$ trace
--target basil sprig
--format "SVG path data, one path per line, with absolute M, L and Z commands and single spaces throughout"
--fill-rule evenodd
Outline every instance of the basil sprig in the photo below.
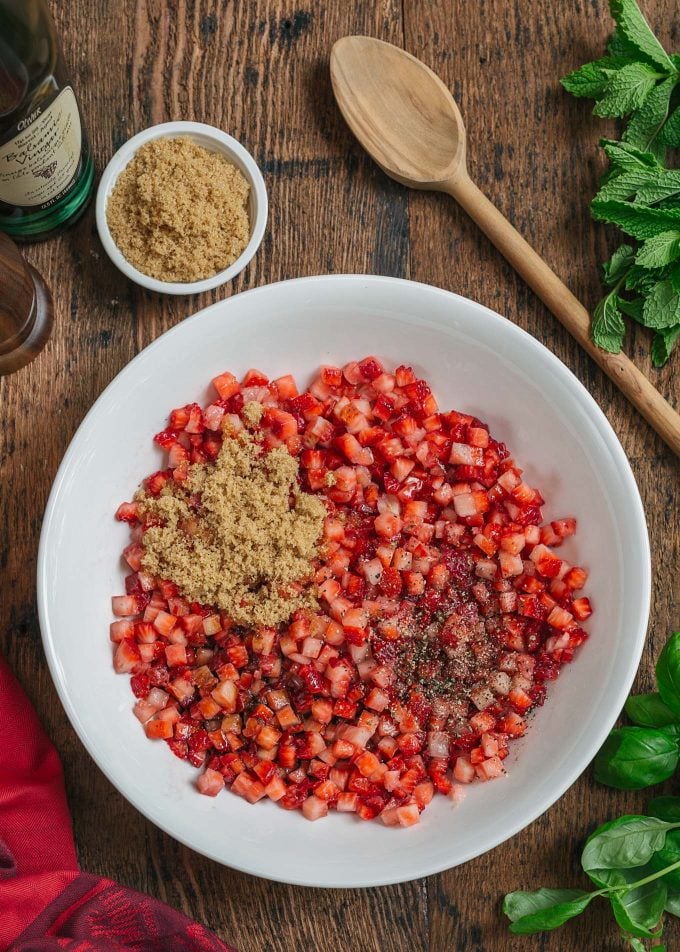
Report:
M 661 940 L 663 913 L 680 917 L 680 796 L 661 796 L 648 803 L 648 815 L 625 815 L 601 825 L 586 841 L 581 856 L 582 869 L 597 888 L 589 892 L 579 889 L 546 889 L 512 892 L 505 897 L 503 910 L 511 921 L 510 931 L 517 934 L 531 934 L 555 929 L 584 912 L 592 901 L 599 898 L 608 901 L 623 938 L 635 952 L 666 952 Z M 630 696 L 625 705 L 626 713 L 635 726 L 627 726 L 612 731 L 595 759 L 595 779 L 618 789 L 640 789 L 666 780 L 675 773 L 680 757 L 680 631 L 671 636 L 661 652 L 656 667 L 657 692 Z
M 650 803 L 650 812 L 658 804 L 657 811 L 678 819 L 666 820 L 658 816 L 630 815 L 602 824 L 586 841 L 581 858 L 583 870 L 598 888 L 590 892 L 576 889 L 540 889 L 533 892 L 519 891 L 507 894 L 502 909 L 511 921 L 510 932 L 517 934 L 532 934 L 555 929 L 582 913 L 595 898 L 602 898 L 609 901 L 616 920 L 629 944 L 635 949 L 644 951 L 647 947 L 639 940 L 652 940 L 655 952 L 663 952 L 661 919 L 664 911 L 676 915 L 680 912 L 680 797 L 667 797 Z
M 630 696 L 625 706 L 626 713 L 636 726 L 622 728 L 612 731 L 594 760 L 595 778 L 601 783 L 620 789 L 641 789 L 664 781 L 675 774 L 680 758 L 680 631 L 671 636 L 661 653 L 656 666 L 657 693 Z

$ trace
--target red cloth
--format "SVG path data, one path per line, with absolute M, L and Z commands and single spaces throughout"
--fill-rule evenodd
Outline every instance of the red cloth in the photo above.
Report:
M 157 900 L 121 886 L 108 879 L 81 873 L 78 868 L 59 759 L 27 698 L 6 663 L 0 655 L 0 952 L 47 952 L 54 949 L 75 952 L 235 952 L 210 931 Z

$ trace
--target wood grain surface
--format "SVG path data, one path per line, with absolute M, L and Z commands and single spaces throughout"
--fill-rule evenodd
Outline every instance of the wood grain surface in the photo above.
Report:
M 190 118 L 221 126 L 249 147 L 264 171 L 272 207 L 268 232 L 258 256 L 232 286 L 192 299 L 154 297 L 126 281 L 107 260 L 96 238 L 92 208 L 74 230 L 25 252 L 52 285 L 56 314 L 51 342 L 34 364 L 0 381 L 0 644 L 38 710 L 62 757 L 81 867 L 158 896 L 209 926 L 244 952 L 582 952 L 619 950 L 624 946 L 606 912 L 592 906 L 585 918 L 543 938 L 512 938 L 499 908 L 502 895 L 511 889 L 581 884 L 578 847 L 587 831 L 613 815 L 642 808 L 644 794 L 618 794 L 595 785 L 587 772 L 551 810 L 511 841 L 461 868 L 405 885 L 367 890 L 324 891 L 273 884 L 242 875 L 202 858 L 153 827 L 116 792 L 92 763 L 71 728 L 54 691 L 42 652 L 35 605 L 35 568 L 42 513 L 55 472 L 72 435 L 97 395 L 139 350 L 188 314 L 227 294 L 279 279 L 325 272 L 371 272 L 407 277 L 457 291 L 502 312 L 555 352 L 580 378 L 606 413 L 632 462 L 649 522 L 654 584 L 649 636 L 636 686 L 649 689 L 655 656 L 680 617 L 678 563 L 678 470 L 670 452 L 447 196 L 406 191 L 384 176 L 363 154 L 338 116 L 329 86 L 328 57 L 332 42 L 346 33 L 367 33 L 401 45 L 431 66 L 454 91 L 468 128 L 471 175 L 588 307 L 600 295 L 598 268 L 616 239 L 607 228 L 591 223 L 587 206 L 602 166 L 596 140 L 613 129 L 591 116 L 589 103 L 569 98 L 558 85 L 558 76 L 601 53 L 610 25 L 604 0 L 549 4 L 526 0 L 146 0 L 64 0 L 52 3 L 100 170 L 124 140 L 154 122 Z M 648 331 L 632 325 L 626 351 L 676 407 L 678 357 L 660 372 L 650 367 Z M 645 0 L 647 13 L 664 42 L 679 48 L 676 0 Z M 680 945 L 680 927 L 668 920 L 668 949 Z

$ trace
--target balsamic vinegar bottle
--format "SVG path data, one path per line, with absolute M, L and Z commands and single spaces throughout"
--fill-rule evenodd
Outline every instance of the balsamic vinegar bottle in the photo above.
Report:
M 58 39 L 45 0 L 0 0 L 0 229 L 18 241 L 38 240 L 58 232 L 75 221 L 83 212 L 92 193 L 94 168 L 76 97 L 65 71 Z

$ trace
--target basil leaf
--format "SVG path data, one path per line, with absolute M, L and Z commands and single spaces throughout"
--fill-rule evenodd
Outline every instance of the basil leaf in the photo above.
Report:
M 675 632 L 666 643 L 657 662 L 656 669 L 656 676 L 660 696 L 666 705 L 675 713 L 680 716 L 680 632 Z
M 664 727 L 678 722 L 679 718 L 662 700 L 658 693 L 648 693 L 650 694 L 632 695 L 626 700 L 625 711 L 628 717 L 637 725 L 648 727 Z
M 595 895 L 581 890 L 567 889 L 552 889 L 542 888 L 534 892 L 517 891 L 506 895 L 503 904 L 503 911 L 511 920 L 510 931 L 515 934 L 530 934 L 554 929 L 583 912 Z
M 656 880 L 634 889 L 612 894 L 609 897 L 616 920 L 621 927 L 625 931 L 642 938 L 656 938 L 660 933 L 654 930 L 662 916 L 667 898 L 667 886 L 660 880 Z
M 665 842 L 664 847 L 655 854 L 650 863 L 654 872 L 660 872 L 664 869 L 680 861 L 680 833 L 676 830 L 668 833 Z M 659 880 L 663 882 L 669 887 L 680 889 L 680 867 L 669 872 Z
M 655 872 L 650 863 L 640 866 L 635 866 L 619 868 L 587 870 L 587 874 L 593 883 L 599 887 L 609 889 L 624 886 L 629 886 L 647 877 Z M 620 820 L 626 818 L 620 818 L 604 826 L 609 828 L 620 825 Z
M 668 889 L 668 893 L 665 907 L 665 911 L 674 916 L 680 917 L 680 890 L 672 889 Z
M 648 813 L 653 816 L 671 823 L 680 822 L 680 797 L 667 795 L 654 798 L 648 805 Z
M 612 731 L 594 760 L 594 777 L 599 782 L 620 789 L 640 789 L 662 782 L 672 776 L 677 767 L 679 756 L 677 740 L 662 730 L 642 727 L 626 727 Z M 638 865 L 647 860 L 639 860 Z
M 594 870 L 627 868 L 647 864 L 656 851 L 663 847 L 667 831 L 674 826 L 658 818 L 636 815 L 626 815 L 601 826 L 588 838 L 581 857 L 583 869 L 587 872 Z

